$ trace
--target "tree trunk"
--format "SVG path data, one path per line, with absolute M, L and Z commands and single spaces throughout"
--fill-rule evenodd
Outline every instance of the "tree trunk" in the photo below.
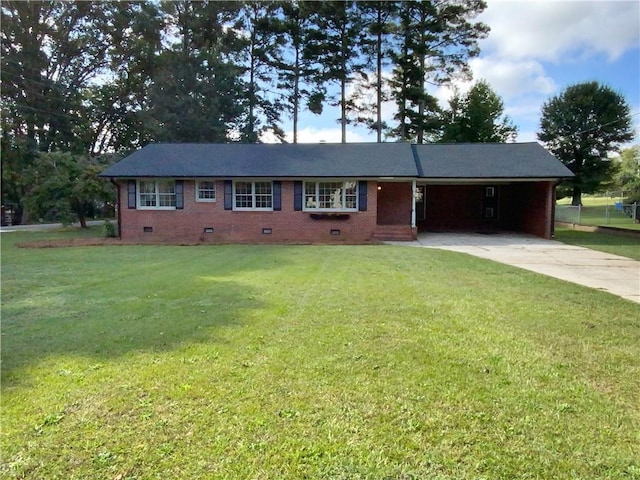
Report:
M 293 143 L 297 145 L 298 133 L 298 121 L 299 99 L 300 68 L 300 47 L 296 43 L 295 50 L 295 61 L 294 84 L 293 113 Z
M 382 23 L 382 18 L 381 5 L 378 4 L 377 18 L 379 31 L 378 30 L 376 45 L 377 52 L 376 53 L 377 59 L 376 72 L 377 76 L 376 93 L 376 107 L 377 115 L 376 119 L 377 143 L 381 143 L 382 139 L 382 116 L 381 114 L 382 102 L 382 29 L 380 26 Z
M 344 78 L 341 82 L 341 143 L 346 143 L 346 81 Z
M 87 224 L 87 220 L 86 217 L 78 215 L 80 226 L 82 228 L 88 228 Z
M 575 186 L 573 187 L 572 196 L 572 206 L 580 206 L 582 205 L 581 196 L 582 192 L 580 187 Z

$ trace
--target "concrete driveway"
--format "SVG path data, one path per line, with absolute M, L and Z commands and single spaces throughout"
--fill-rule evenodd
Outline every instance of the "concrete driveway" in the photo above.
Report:
M 581 285 L 605 291 L 640 304 L 640 262 L 615 255 L 529 236 L 516 234 L 447 234 L 428 233 L 419 235 L 418 240 L 414 242 L 388 242 L 393 244 L 419 247 L 434 248 L 460 252 L 514 266 Z

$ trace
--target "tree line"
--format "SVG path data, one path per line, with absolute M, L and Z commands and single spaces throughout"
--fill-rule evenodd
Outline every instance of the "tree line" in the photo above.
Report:
M 320 115 L 327 106 L 338 107 L 343 142 L 347 142 L 347 125 L 360 123 L 375 131 L 378 139 L 422 142 L 440 137 L 445 117 L 428 87 L 471 77 L 467 61 L 479 53 L 478 41 L 488 35 L 488 27 L 475 19 L 486 7 L 485 0 L 383 1 L 168 1 L 164 2 L 112 1 L 46 1 L 30 2 L 2 1 L 2 104 L 3 202 L 21 203 L 31 187 L 21 181 L 43 152 L 66 152 L 92 158 L 108 153 L 132 151 L 150 142 L 259 142 L 265 131 L 284 141 L 283 123 L 292 122 L 293 142 L 297 142 L 301 113 L 306 110 Z M 392 100 L 398 108 L 392 123 L 383 122 L 382 103 Z
M 93 176 L 115 159 L 150 142 L 260 142 L 265 132 L 285 142 L 284 124 L 292 123 L 292 141 L 297 143 L 301 113 L 308 111 L 319 115 L 329 106 L 338 108 L 342 143 L 347 141 L 347 125 L 364 125 L 376 134 L 377 141 L 446 142 L 502 142 L 514 139 L 518 129 L 504 113 L 503 102 L 487 82 L 480 80 L 465 94 L 456 91 L 445 109 L 440 107 L 430 88 L 472 79 L 468 61 L 479 54 L 479 41 L 487 36 L 490 28 L 476 18 L 487 7 L 484 0 L 326 1 L 47 1 L 27 2 L 7 0 L 1 3 L 1 50 L 2 110 L 0 146 L 2 157 L 2 202 L 17 209 L 17 220 L 85 218 L 98 207 L 113 205 L 113 188 L 102 180 L 92 181 Z M 597 154 L 589 143 L 576 150 L 556 141 L 558 136 L 581 130 L 571 113 L 558 116 L 559 127 L 554 131 L 543 119 L 540 141 L 581 176 L 592 174 L 607 146 L 598 144 Z M 384 121 L 381 105 L 390 102 L 395 106 L 393 119 Z M 594 189 L 594 179 L 580 184 L 574 195 Z M 586 153 L 577 160 L 565 157 L 575 151 Z M 589 115 L 584 121 L 593 126 L 599 119 Z M 596 171 L 600 182 L 611 169 Z M 618 125 L 628 136 L 629 121 Z M 627 119 L 629 110 L 618 112 Z
M 343 143 L 347 124 L 364 124 L 386 138 L 420 142 L 437 137 L 442 124 L 436 99 L 428 93 L 428 85 L 439 85 L 470 76 L 467 60 L 479 54 L 478 41 L 486 36 L 489 28 L 474 18 L 486 8 L 485 1 L 294 1 L 179 1 L 163 2 L 115 2 L 7 1 L 2 3 L 2 27 L 3 132 L 12 140 L 25 139 L 39 151 L 80 151 L 93 154 L 137 148 L 151 141 L 257 142 L 266 130 L 284 140 L 283 121 L 293 120 L 293 142 L 297 141 L 300 113 L 305 110 L 320 114 L 326 105 L 339 106 Z M 381 102 L 391 100 L 399 107 L 393 124 L 385 125 L 381 118 Z M 375 92 L 373 104 L 347 91 L 355 83 Z

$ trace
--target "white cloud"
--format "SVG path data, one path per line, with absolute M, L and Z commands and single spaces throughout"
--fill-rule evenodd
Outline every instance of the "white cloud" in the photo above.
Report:
M 306 127 L 298 131 L 298 143 L 341 143 L 341 128 L 322 128 Z M 367 142 L 371 140 L 362 134 L 351 129 L 347 129 L 347 143 Z M 266 132 L 261 135 L 261 141 L 265 143 L 280 143 L 278 139 L 270 132 Z M 285 132 L 285 138 L 287 142 L 293 143 L 293 134 L 292 130 Z
M 536 59 L 552 61 L 565 60 L 569 54 L 576 59 L 597 54 L 605 54 L 610 61 L 616 60 L 626 49 L 637 47 L 640 34 L 640 1 L 512 1 L 508 2 L 489 0 L 487 9 L 478 18 L 492 27 L 489 37 L 481 42 L 482 50 L 512 59 Z
M 298 143 L 319 143 L 323 142 L 330 143 L 337 143 L 341 142 L 341 128 L 321 128 L 317 129 L 313 127 L 307 127 L 298 131 Z M 346 138 L 348 143 L 363 142 L 368 140 L 366 138 L 350 129 L 347 129 Z M 293 136 L 292 132 L 287 132 L 287 141 L 293 141 Z
M 546 74 L 542 65 L 534 60 L 512 60 L 502 59 L 490 56 L 475 58 L 469 62 L 475 79 L 485 79 L 500 96 L 507 98 L 516 97 L 526 94 L 542 94 L 547 95 L 554 92 L 557 88 L 553 79 Z
M 438 100 L 441 107 L 447 108 L 455 86 L 461 94 L 466 94 L 474 83 L 482 79 L 486 80 L 494 91 L 501 97 L 507 106 L 516 101 L 526 98 L 529 104 L 534 98 L 538 105 L 535 109 L 539 111 L 542 100 L 557 90 L 556 82 L 544 72 L 544 66 L 535 60 L 510 60 L 502 59 L 490 57 L 475 58 L 469 62 L 473 76 L 473 80 L 464 82 L 459 81 L 450 86 L 435 87 L 431 92 Z

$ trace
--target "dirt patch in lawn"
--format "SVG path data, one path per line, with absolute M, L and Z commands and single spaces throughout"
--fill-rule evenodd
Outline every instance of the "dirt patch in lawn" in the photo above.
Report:
M 22 248 L 56 248 L 65 247 L 88 246 L 126 245 L 131 243 L 126 243 L 117 238 L 99 238 L 83 238 L 39 240 L 35 241 L 21 242 L 16 243 L 16 246 Z
M 19 242 L 15 245 L 20 248 L 55 248 L 72 247 L 95 246 L 133 245 L 174 245 L 187 246 L 206 245 L 202 242 L 184 242 L 177 244 L 170 244 L 154 242 L 141 242 L 123 241 L 117 238 L 103 238 L 84 238 L 37 240 L 38 241 Z

